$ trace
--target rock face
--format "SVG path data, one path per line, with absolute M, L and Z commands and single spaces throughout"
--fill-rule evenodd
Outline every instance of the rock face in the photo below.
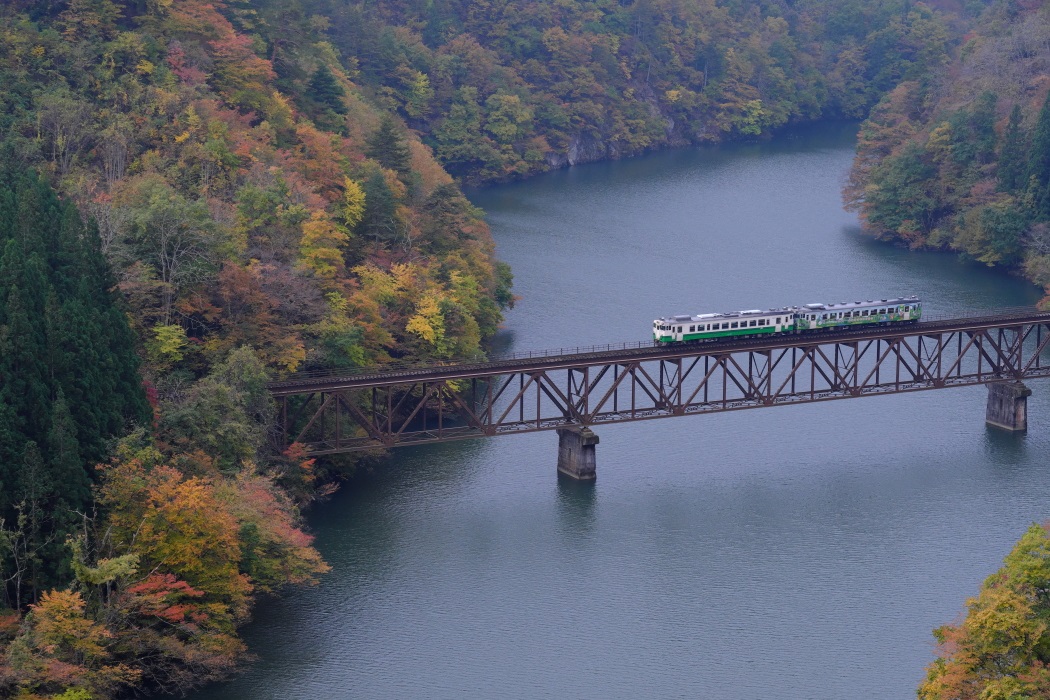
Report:
M 575 165 L 636 155 L 649 149 L 631 150 L 625 151 L 617 141 L 601 136 L 580 133 L 573 136 L 564 150 L 551 150 L 544 155 L 548 170 L 552 170 Z M 654 96 L 649 102 L 649 110 L 653 116 L 664 121 L 664 138 L 651 144 L 652 149 L 687 146 L 691 141 L 684 136 L 673 118 L 661 112 Z

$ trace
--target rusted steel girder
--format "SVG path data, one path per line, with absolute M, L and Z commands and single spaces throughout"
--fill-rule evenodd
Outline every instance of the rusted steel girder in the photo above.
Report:
M 1050 315 L 1033 312 L 1024 318 L 968 319 L 822 335 L 794 336 L 647 348 L 467 365 L 458 365 L 344 377 L 290 379 L 270 385 L 279 406 L 282 446 L 300 442 L 309 454 L 318 455 L 580 426 L 782 405 L 1050 376 L 1050 360 L 1042 356 L 1050 339 Z

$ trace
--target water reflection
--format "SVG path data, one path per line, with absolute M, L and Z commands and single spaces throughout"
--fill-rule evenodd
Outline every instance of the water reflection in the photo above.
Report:
M 597 484 L 593 481 L 581 481 L 557 472 L 557 511 L 561 530 L 569 539 L 590 535 L 596 526 Z

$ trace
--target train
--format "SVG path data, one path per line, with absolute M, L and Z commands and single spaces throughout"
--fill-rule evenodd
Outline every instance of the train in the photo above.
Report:
M 902 298 L 833 303 L 814 303 L 763 310 L 758 309 L 723 313 L 708 313 L 696 315 L 677 315 L 654 319 L 653 324 L 653 338 L 656 343 L 674 343 L 717 340 L 734 337 L 746 337 L 764 335 L 809 334 L 862 326 L 884 326 L 915 323 L 920 319 L 922 312 L 921 300 L 915 295 Z

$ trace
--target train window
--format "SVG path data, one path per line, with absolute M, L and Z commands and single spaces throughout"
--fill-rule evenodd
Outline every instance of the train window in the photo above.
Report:
M 690 326 L 689 328 L 689 332 L 694 332 L 695 330 L 695 326 Z
M 732 322 L 730 327 L 733 328 L 738 328 L 738 322 Z
M 751 327 L 756 327 L 757 325 L 757 321 L 753 320 L 749 323 L 750 328 Z

